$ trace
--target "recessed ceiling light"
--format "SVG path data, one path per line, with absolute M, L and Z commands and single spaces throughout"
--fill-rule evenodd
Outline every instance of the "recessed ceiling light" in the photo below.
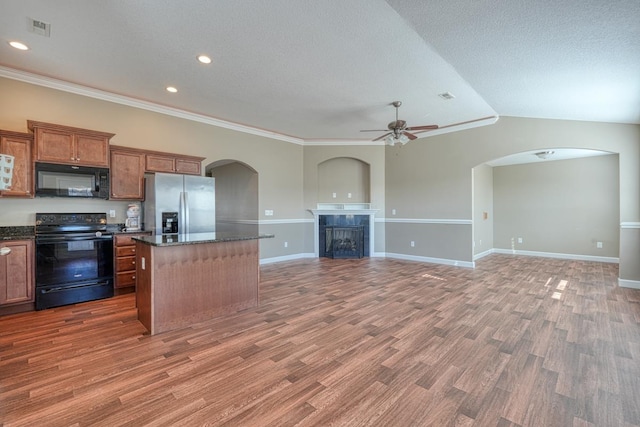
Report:
M 167 91 L 172 93 L 176 93 L 178 92 L 177 88 L 176 88 L 172 86 L 170 86 L 166 87 L 166 89 Z
M 455 98 L 455 97 L 456 96 L 449 92 L 444 92 L 437 95 L 443 99 L 447 100 L 451 100 Z
M 199 55 L 197 58 L 199 62 L 203 63 L 204 64 L 210 64 L 212 61 L 210 57 L 206 55 Z
M 22 43 L 17 41 L 12 41 L 8 43 L 13 47 L 20 50 L 29 50 L 29 47 Z

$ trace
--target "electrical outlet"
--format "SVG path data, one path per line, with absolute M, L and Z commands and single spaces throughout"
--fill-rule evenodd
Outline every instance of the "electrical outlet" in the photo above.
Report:
M 284 243 L 284 247 L 287 248 L 288 246 L 288 242 L 285 241 Z
M 350 200 L 352 197 L 352 193 L 348 193 L 347 196 Z
M 598 249 L 602 249 L 603 247 L 603 242 L 598 241 L 596 245 L 596 246 Z
M 518 238 L 518 243 L 521 244 L 523 243 L 523 238 L 521 237 Z
M 112 210 L 109 210 L 109 217 L 111 218 L 115 218 L 116 216 L 116 211 L 114 209 L 110 209 Z
M 265 210 L 265 216 L 273 216 L 274 212 L 273 210 Z
M 392 209 L 392 215 L 396 215 L 396 209 Z
M 411 241 L 410 244 L 411 247 L 415 247 L 415 241 Z
M 336 198 L 337 197 L 337 193 L 333 192 L 332 195 L 333 198 Z

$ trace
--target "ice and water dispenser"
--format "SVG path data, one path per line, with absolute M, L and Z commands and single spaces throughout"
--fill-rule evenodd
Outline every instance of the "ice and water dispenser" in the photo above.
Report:
M 178 229 L 178 212 L 162 212 L 162 234 L 178 234 L 179 230 Z

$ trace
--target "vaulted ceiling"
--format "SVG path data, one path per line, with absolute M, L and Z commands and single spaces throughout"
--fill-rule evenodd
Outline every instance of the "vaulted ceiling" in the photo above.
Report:
M 640 124 L 640 3 L 636 0 L 501 1 L 497 0 L 184 0 L 119 0 L 97 1 L 75 0 L 0 0 L 0 76 L 23 80 L 123 102 L 135 102 L 169 112 L 301 143 L 370 141 L 385 132 L 359 132 L 364 129 L 384 129 L 396 117 L 391 101 L 402 100 L 399 115 L 411 126 L 438 124 L 443 130 L 423 132 L 420 136 L 493 123 L 498 115 Z M 9 47 L 8 41 L 19 41 L 30 47 L 25 52 Z M 195 59 L 200 54 L 211 56 L 212 64 L 204 65 Z M 167 85 L 176 87 L 177 93 L 166 92 Z M 443 92 L 454 95 L 454 99 L 442 99 Z

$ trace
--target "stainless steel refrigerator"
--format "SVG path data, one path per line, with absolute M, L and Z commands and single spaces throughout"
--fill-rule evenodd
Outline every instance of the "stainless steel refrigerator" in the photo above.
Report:
M 181 234 L 211 232 L 215 232 L 215 179 L 211 177 L 158 173 L 145 175 L 144 229 L 153 231 L 155 235 L 177 233 Z

